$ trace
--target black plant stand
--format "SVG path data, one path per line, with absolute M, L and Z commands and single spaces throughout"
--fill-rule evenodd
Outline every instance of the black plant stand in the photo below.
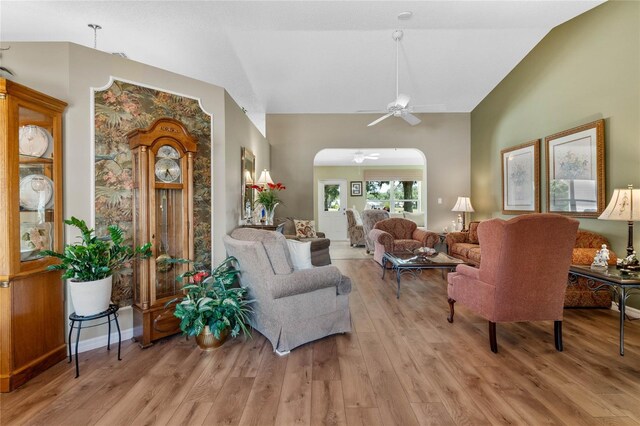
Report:
M 118 316 L 117 312 L 119 308 L 116 304 L 111 304 L 107 310 L 90 316 L 82 316 L 78 315 L 74 312 L 69 316 L 70 324 L 70 328 L 68 340 L 69 354 L 69 359 L 68 363 L 72 362 L 71 343 L 72 332 L 74 328 L 77 328 L 75 347 L 75 362 L 76 374 L 75 378 L 79 377 L 78 344 L 83 322 L 94 320 L 106 317 L 108 326 L 108 339 L 107 350 L 110 350 L 111 323 L 112 319 L 115 321 L 118 333 L 118 360 L 121 361 L 121 333 L 118 321 Z M 90 328 L 106 324 L 103 322 L 98 324 L 87 326 L 84 328 Z M 76 322 L 78 323 L 77 327 L 74 327 Z

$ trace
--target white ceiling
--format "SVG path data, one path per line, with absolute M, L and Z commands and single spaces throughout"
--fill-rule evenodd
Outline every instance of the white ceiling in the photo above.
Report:
M 365 166 L 388 166 L 411 165 L 424 165 L 425 161 L 424 154 L 416 149 L 392 148 L 386 149 L 324 149 L 318 152 L 314 159 L 314 166 L 354 166 L 358 167 Z M 379 154 L 379 160 L 367 159 L 366 157 L 362 163 L 353 162 L 356 152 L 361 153 L 365 156 L 372 156 L 372 154 Z
M 395 43 L 391 37 L 392 30 L 399 27 L 405 31 L 400 54 L 400 91 L 411 95 L 411 105 L 444 104 L 448 112 L 470 112 L 552 28 L 600 4 L 602 0 L 454 1 L 126 1 L 49 1 L 39 2 L 2 0 L 0 4 L 0 39 L 6 41 L 69 41 L 93 47 L 93 32 L 86 25 L 94 22 L 104 28 L 98 32 L 98 49 L 110 52 L 124 52 L 131 59 L 162 68 L 224 87 L 258 125 L 263 128 L 264 113 L 351 113 L 360 110 L 383 110 L 395 97 Z M 410 21 L 398 21 L 397 14 L 406 10 L 414 11 Z M 430 111 L 416 107 L 415 112 Z

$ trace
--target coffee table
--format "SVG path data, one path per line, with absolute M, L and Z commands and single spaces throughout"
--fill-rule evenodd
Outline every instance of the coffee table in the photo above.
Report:
M 392 270 L 395 270 L 397 283 L 397 297 L 399 300 L 400 292 L 401 275 L 405 273 L 410 273 L 415 276 L 425 269 L 442 269 L 444 274 L 444 270 L 455 270 L 457 265 L 467 263 L 462 260 L 450 256 L 442 252 L 438 252 L 433 255 L 415 254 L 409 251 L 403 252 L 385 252 L 382 258 L 382 279 L 384 279 L 386 271 L 386 263 L 389 262 Z

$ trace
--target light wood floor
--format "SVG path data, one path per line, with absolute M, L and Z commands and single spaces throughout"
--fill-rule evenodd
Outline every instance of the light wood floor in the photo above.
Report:
M 213 353 L 204 353 L 180 337 L 170 338 L 144 351 L 128 341 L 124 346 L 123 361 L 117 362 L 115 352 L 101 349 L 81 354 L 81 377 L 74 380 L 73 364 L 60 363 L 15 392 L 1 395 L 1 424 L 85 425 L 154 424 L 253 424 L 257 425 L 320 424 L 375 425 L 521 424 L 616 425 L 640 423 L 640 323 L 627 323 L 626 357 L 618 356 L 616 312 L 597 310 L 566 310 L 564 325 L 564 353 L 555 352 L 552 322 L 498 325 L 498 355 L 489 351 L 486 323 L 459 305 L 454 324 L 447 323 L 446 285 L 438 271 L 425 271 L 420 279 L 404 276 L 401 300 L 396 300 L 394 282 L 389 273 L 384 283 L 380 278 L 380 269 L 370 260 L 335 262 L 355 283 L 350 299 L 354 330 L 349 334 L 334 336 L 297 348 L 287 357 L 276 357 L 269 343 L 257 332 L 252 341 L 232 340 Z

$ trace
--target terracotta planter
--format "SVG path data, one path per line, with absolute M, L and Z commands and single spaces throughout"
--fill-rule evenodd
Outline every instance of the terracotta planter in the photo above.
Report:
M 112 275 L 102 280 L 83 282 L 77 282 L 72 280 L 68 280 L 69 290 L 76 315 L 89 316 L 102 312 L 108 309 L 110 301 L 112 289 Z
M 228 329 L 226 329 L 220 333 L 220 339 L 217 339 L 211 331 L 208 325 L 207 325 L 200 334 L 196 337 L 196 341 L 198 345 L 202 350 L 206 351 L 210 351 L 215 349 L 221 346 L 225 342 L 228 335 Z

